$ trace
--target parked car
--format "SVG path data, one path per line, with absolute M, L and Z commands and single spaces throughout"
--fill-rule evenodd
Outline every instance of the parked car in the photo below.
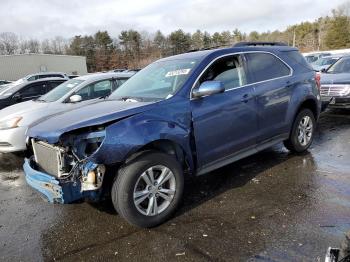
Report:
M 296 48 L 285 46 L 250 46 L 256 43 L 245 43 L 236 47 L 187 53 L 159 60 L 139 72 L 104 101 L 88 105 L 41 121 L 30 127 L 27 132 L 29 144 L 34 153 L 32 157 L 25 160 L 24 171 L 28 184 L 43 194 L 52 203 L 69 203 L 84 198 L 98 200 L 110 192 L 116 211 L 129 222 L 140 227 L 152 227 L 164 222 L 173 214 L 181 201 L 184 188 L 184 176 L 201 175 L 284 141 L 285 146 L 292 151 L 303 152 L 308 149 L 312 142 L 317 121 L 321 108 L 318 82 L 312 69 Z
M 312 63 L 312 67 L 313 67 L 315 71 L 324 71 L 328 68 L 338 60 L 341 58 L 338 56 L 330 56 L 328 57 L 323 57 L 317 60 L 316 62 Z
M 58 78 L 68 80 L 69 78 L 67 74 L 66 73 L 56 72 L 40 72 L 42 73 L 37 73 L 28 75 L 11 83 L 11 85 L 18 85 L 33 81 L 46 78 Z
M 134 74 L 130 73 L 110 73 L 108 74 L 93 74 L 80 77 L 70 80 L 60 85 L 45 95 L 35 100 L 29 101 L 11 106 L 0 111 L 0 152 L 4 153 L 22 151 L 26 150 L 26 141 L 25 132 L 30 125 L 42 118 L 46 118 L 51 115 L 66 111 L 91 103 L 96 102 L 96 99 L 107 96 Z
M 62 78 L 68 80 L 69 78 L 67 74 L 66 73 L 58 72 L 39 72 L 41 73 L 37 73 L 29 75 L 23 78 L 28 81 L 32 81 L 45 78 Z
M 66 79 L 58 78 L 50 78 L 46 79 L 42 79 L 34 81 L 28 82 L 24 81 L 24 82 L 16 82 L 9 84 L 4 87 L 0 89 L 0 109 L 22 102 L 35 99 L 55 88 L 57 86 L 66 81 Z
M 347 56 L 340 59 L 334 64 L 321 74 L 321 94 L 322 100 L 324 104 L 329 104 L 328 107 L 333 108 L 350 108 L 350 56 Z
M 314 53 L 312 54 L 305 55 L 305 58 L 307 62 L 311 64 L 316 62 L 317 61 L 321 58 L 324 57 L 333 55 L 330 53 Z
M 4 85 L 9 84 L 12 82 L 10 81 L 4 80 L 0 80 L 0 86 Z

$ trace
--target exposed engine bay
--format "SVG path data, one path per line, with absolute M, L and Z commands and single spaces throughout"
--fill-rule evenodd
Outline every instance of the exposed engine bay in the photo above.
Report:
M 81 192 L 101 189 L 106 169 L 105 165 L 99 165 L 89 161 L 88 157 L 94 153 L 100 146 L 104 138 L 104 130 L 80 135 L 70 135 L 66 137 L 64 145 L 52 145 L 40 140 L 31 139 L 31 142 L 34 154 L 33 159 L 36 165 L 38 171 L 46 173 L 53 176 L 62 183 L 67 182 L 79 183 Z

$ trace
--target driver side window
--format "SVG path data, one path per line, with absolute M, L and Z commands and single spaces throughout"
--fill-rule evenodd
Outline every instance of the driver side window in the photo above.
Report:
M 214 62 L 205 72 L 200 79 L 198 85 L 199 85 L 206 81 L 221 81 L 226 89 L 227 90 L 239 87 L 247 84 L 245 71 L 244 70 L 242 58 L 240 55 L 233 55 L 231 56 L 223 57 Z
M 45 93 L 46 89 L 46 82 L 41 82 L 43 83 L 39 83 L 31 84 L 26 87 L 25 87 L 18 92 L 21 96 L 23 98 L 30 98 L 42 95 Z

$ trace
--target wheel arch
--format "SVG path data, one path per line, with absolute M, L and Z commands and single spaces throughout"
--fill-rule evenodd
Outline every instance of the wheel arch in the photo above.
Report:
M 149 142 L 136 150 L 130 152 L 127 158 L 128 159 L 133 158 L 141 153 L 145 151 L 157 151 L 165 153 L 171 155 L 175 156 L 175 157 L 183 167 L 184 171 L 188 171 L 193 174 L 193 158 L 190 152 L 189 152 L 181 145 L 175 141 L 170 139 L 158 139 Z
M 314 115 L 315 119 L 318 119 L 319 115 L 318 105 L 314 98 L 308 98 L 302 102 L 299 106 L 295 114 L 294 118 L 294 120 L 297 115 L 302 109 L 310 109 Z

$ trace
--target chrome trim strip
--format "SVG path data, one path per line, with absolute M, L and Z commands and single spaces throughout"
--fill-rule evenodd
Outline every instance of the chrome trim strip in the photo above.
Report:
M 195 100 L 199 98 L 193 98 L 192 96 L 192 92 L 197 83 L 206 70 L 215 62 L 219 59 L 229 56 L 246 54 L 253 53 L 263 53 L 270 54 L 276 57 L 290 69 L 290 74 L 285 76 L 280 77 L 266 80 L 243 85 L 239 87 L 232 88 L 225 90 L 225 92 L 238 89 L 245 87 L 250 86 L 257 84 L 268 82 L 292 76 L 294 73 L 294 71 L 292 67 L 282 59 L 273 53 L 272 52 L 264 51 L 249 51 L 245 52 L 238 52 L 222 55 L 218 57 L 217 57 L 208 64 L 202 71 L 196 79 L 190 91 L 190 100 Z

